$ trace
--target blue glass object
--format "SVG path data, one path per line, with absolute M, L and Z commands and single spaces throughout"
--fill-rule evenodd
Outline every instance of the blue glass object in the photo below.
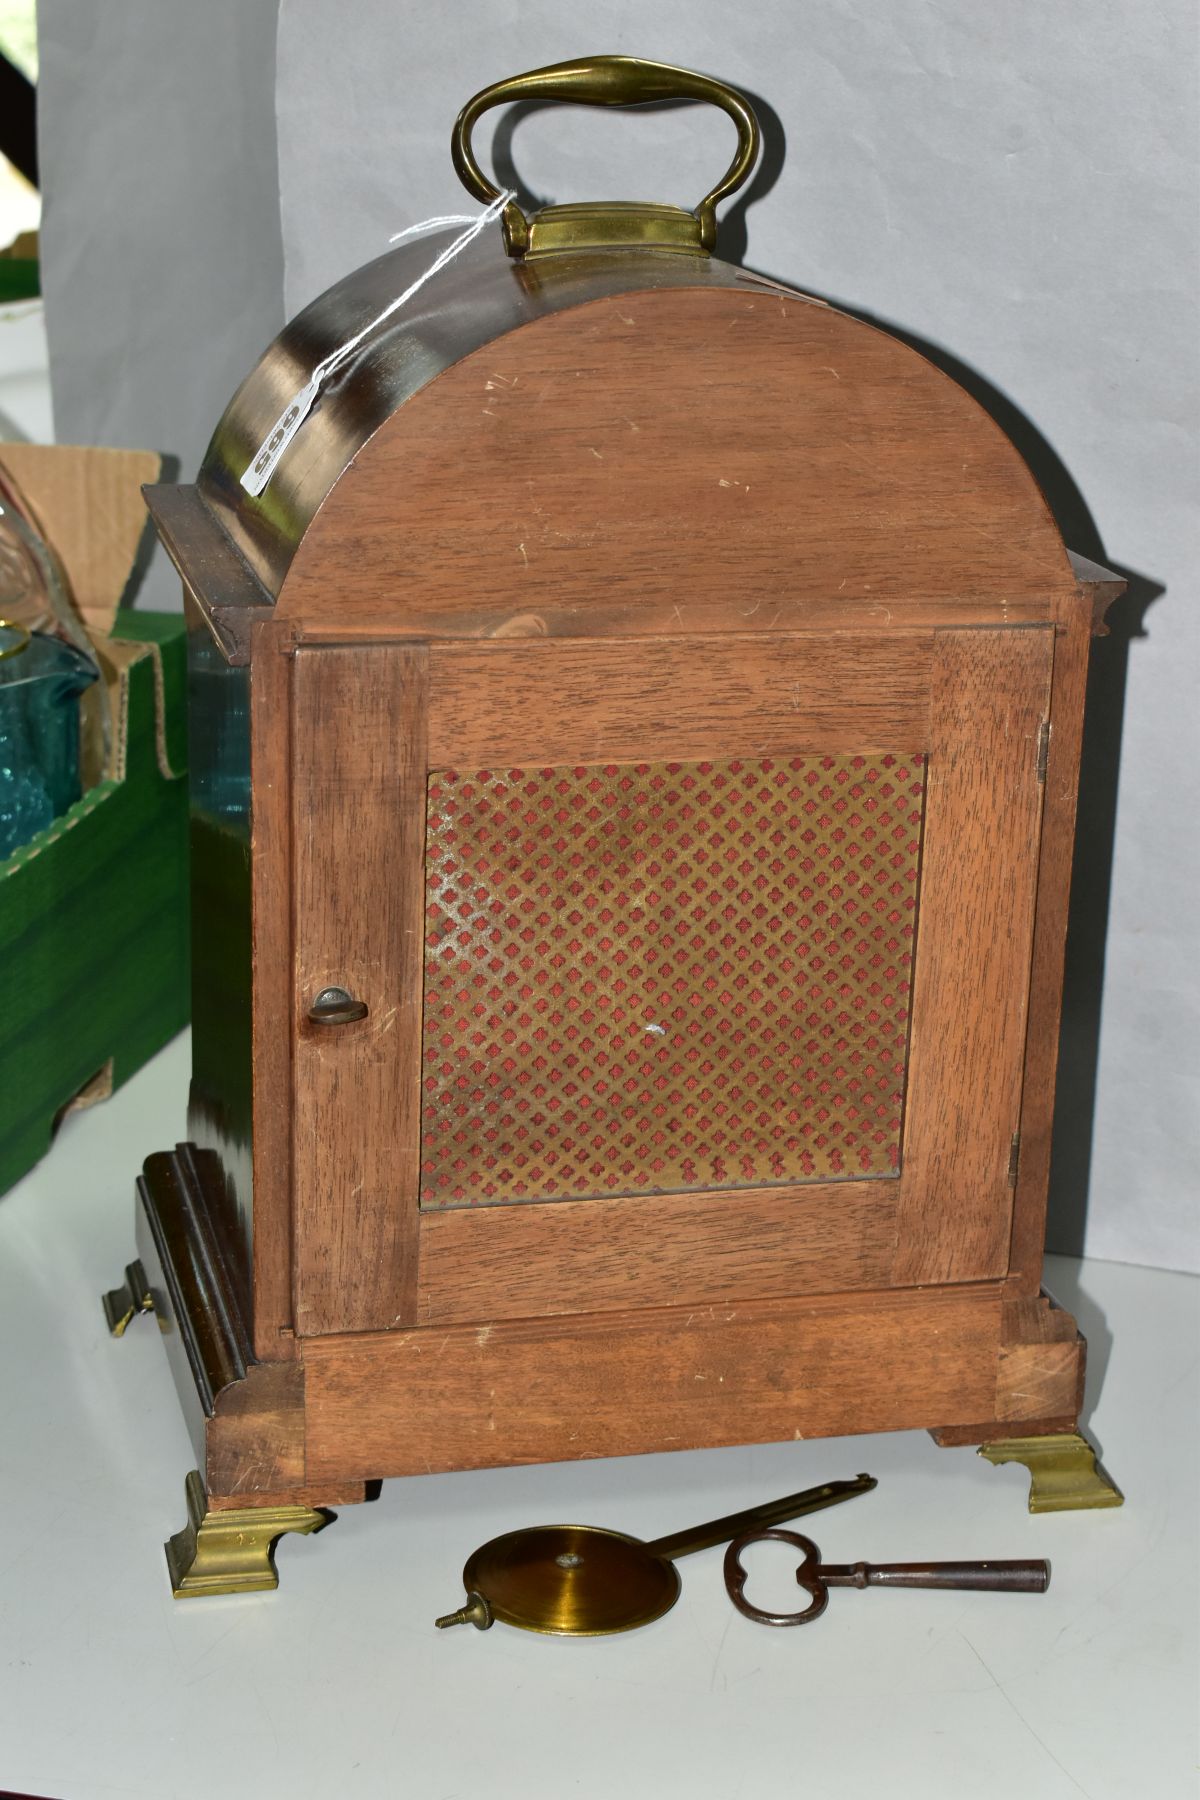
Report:
M 23 627 L 0 622 L 0 861 L 39 832 L 80 798 L 78 697 L 97 679 L 96 665 L 75 648 L 52 636 L 27 632 Z
M 194 621 L 189 627 L 188 767 L 193 820 L 214 825 L 244 841 L 249 839 L 250 819 L 250 667 L 229 664 L 215 644 L 208 629 Z

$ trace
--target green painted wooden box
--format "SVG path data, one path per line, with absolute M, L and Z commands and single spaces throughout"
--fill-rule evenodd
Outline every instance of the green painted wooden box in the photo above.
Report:
M 74 807 L 0 865 L 0 965 L 4 972 L 4 1003 L 0 1010 L 0 1193 L 47 1153 L 57 1120 L 67 1107 L 103 1097 L 126 1080 L 187 1023 L 190 1011 L 185 623 L 181 614 L 121 612 L 104 647 L 111 666 L 119 747 L 114 776 L 91 788 Z

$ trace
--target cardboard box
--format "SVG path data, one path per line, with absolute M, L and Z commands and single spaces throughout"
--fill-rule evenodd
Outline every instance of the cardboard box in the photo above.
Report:
M 0 1193 L 44 1155 L 63 1112 L 106 1097 L 187 1023 L 190 1011 L 185 627 L 182 615 L 118 610 L 146 526 L 140 484 L 157 477 L 160 459 L 154 453 L 0 443 L 0 462 L 59 556 L 98 656 L 113 705 L 113 740 L 108 766 L 71 809 L 0 865 L 0 963 L 5 973 L 5 1005 L 0 1010 Z

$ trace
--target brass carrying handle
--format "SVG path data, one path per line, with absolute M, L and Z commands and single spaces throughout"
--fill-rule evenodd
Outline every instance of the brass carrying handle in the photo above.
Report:
M 501 191 L 485 176 L 472 150 L 471 132 L 484 111 L 515 100 L 537 100 L 603 106 L 634 106 L 680 98 L 707 101 L 721 109 L 735 122 L 738 135 L 737 150 L 727 171 L 690 214 L 682 213 L 682 219 L 692 221 L 693 244 L 684 246 L 710 252 L 716 247 L 716 204 L 743 184 L 755 164 L 759 146 L 759 127 L 746 98 L 728 85 L 694 71 L 627 56 L 596 56 L 549 66 L 497 82 L 477 93 L 461 110 L 453 130 L 451 148 L 453 166 L 470 194 L 489 205 Z M 510 255 L 521 258 L 531 250 L 531 227 L 557 213 L 582 214 L 584 207 L 548 208 L 529 221 L 513 201 L 501 214 L 506 247 Z M 651 210 L 658 214 L 680 210 L 657 207 Z M 631 217 L 643 209 L 623 208 Z M 613 209 L 587 208 L 594 214 Z

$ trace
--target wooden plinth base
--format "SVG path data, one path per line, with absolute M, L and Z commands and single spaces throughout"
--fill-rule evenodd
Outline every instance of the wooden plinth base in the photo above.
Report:
M 138 1254 L 197 1447 L 205 1520 L 282 1508 L 316 1520 L 319 1508 L 361 1501 L 368 1481 L 389 1476 L 924 1427 L 944 1443 L 984 1441 L 998 1452 L 1007 1440 L 1075 1429 L 1085 1348 L 1072 1319 L 1045 1296 L 1011 1301 L 997 1282 L 622 1312 L 599 1312 L 283 1341 L 287 1355 L 272 1363 L 253 1360 L 234 1258 L 220 1239 L 204 1156 L 187 1145 L 149 1159 L 139 1185 Z M 264 1523 L 258 1538 L 316 1525 Z M 256 1549 L 257 1586 L 271 1585 Z

